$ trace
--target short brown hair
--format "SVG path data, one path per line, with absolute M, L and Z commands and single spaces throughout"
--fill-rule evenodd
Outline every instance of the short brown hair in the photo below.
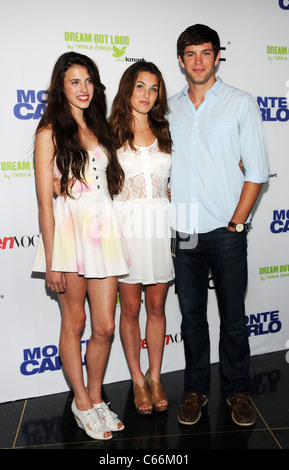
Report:
M 205 43 L 211 43 L 215 54 L 215 59 L 220 50 L 220 40 L 218 35 L 216 31 L 205 25 L 200 24 L 196 24 L 187 28 L 186 30 L 182 32 L 177 41 L 177 53 L 183 61 L 184 51 L 186 46 L 193 45 L 199 45 Z

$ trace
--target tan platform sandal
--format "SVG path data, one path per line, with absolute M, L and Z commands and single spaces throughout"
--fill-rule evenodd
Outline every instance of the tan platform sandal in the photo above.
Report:
M 139 386 L 138 384 L 134 383 L 133 384 L 134 397 L 134 402 L 137 410 L 139 414 L 150 414 L 152 413 L 153 405 L 148 387 L 147 386 L 146 382 L 145 381 L 143 386 Z M 147 405 L 151 408 L 145 410 L 140 408 L 144 405 Z
M 158 412 L 167 410 L 168 406 L 168 401 L 167 397 L 163 389 L 162 383 L 161 380 L 158 382 L 153 381 L 151 378 L 148 370 L 145 376 L 145 380 L 149 388 L 151 395 L 154 410 Z M 166 401 L 167 403 L 167 404 L 162 406 L 158 406 L 159 402 L 162 401 Z

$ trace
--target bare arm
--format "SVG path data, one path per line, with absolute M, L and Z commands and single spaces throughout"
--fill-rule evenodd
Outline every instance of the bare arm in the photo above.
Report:
M 54 235 L 54 224 L 55 226 L 53 210 L 53 176 L 54 154 L 54 148 L 52 140 L 52 132 L 48 129 L 44 129 L 38 133 L 35 140 L 35 155 L 36 181 L 38 196 L 40 222 L 45 252 L 46 262 L 46 280 L 49 287 L 53 284 L 55 292 L 63 292 L 65 289 L 65 277 L 63 273 L 55 272 L 51 271 L 52 254 Z
M 241 194 L 239 202 L 233 215 L 231 219 L 232 222 L 236 223 L 240 222 L 241 223 L 245 223 L 257 199 L 263 185 L 262 183 L 260 184 L 247 181 L 244 185 Z M 234 229 L 228 226 L 228 230 L 234 231 Z

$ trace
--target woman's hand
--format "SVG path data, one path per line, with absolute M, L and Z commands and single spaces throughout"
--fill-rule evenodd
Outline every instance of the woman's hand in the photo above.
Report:
M 167 188 L 167 196 L 170 202 L 171 202 L 171 192 L 170 188 Z
M 239 162 L 239 167 L 242 173 L 245 174 L 245 172 L 242 160 L 241 158 Z
M 57 196 L 61 196 L 61 180 L 55 175 L 54 174 L 53 181 L 53 188 L 54 194 L 55 192 Z
M 56 271 L 47 271 L 46 274 L 46 279 L 47 287 L 51 289 L 54 292 L 58 293 L 62 293 L 66 291 L 66 280 L 65 273 Z
M 59 196 L 66 195 L 63 193 L 61 193 L 61 179 L 56 175 L 54 175 L 53 180 L 53 190 L 56 195 Z M 73 179 L 70 179 L 68 182 L 68 190 L 70 190 L 73 185 Z

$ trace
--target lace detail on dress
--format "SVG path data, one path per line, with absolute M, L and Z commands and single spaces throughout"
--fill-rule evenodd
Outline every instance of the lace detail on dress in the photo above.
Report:
M 125 174 L 125 182 L 122 191 L 115 199 L 120 201 L 124 201 L 140 199 L 165 198 L 167 197 L 166 189 L 171 166 L 171 155 L 160 152 L 157 140 L 149 147 L 141 147 L 135 146 L 137 151 L 134 151 L 127 145 L 118 150 L 118 158 Z

